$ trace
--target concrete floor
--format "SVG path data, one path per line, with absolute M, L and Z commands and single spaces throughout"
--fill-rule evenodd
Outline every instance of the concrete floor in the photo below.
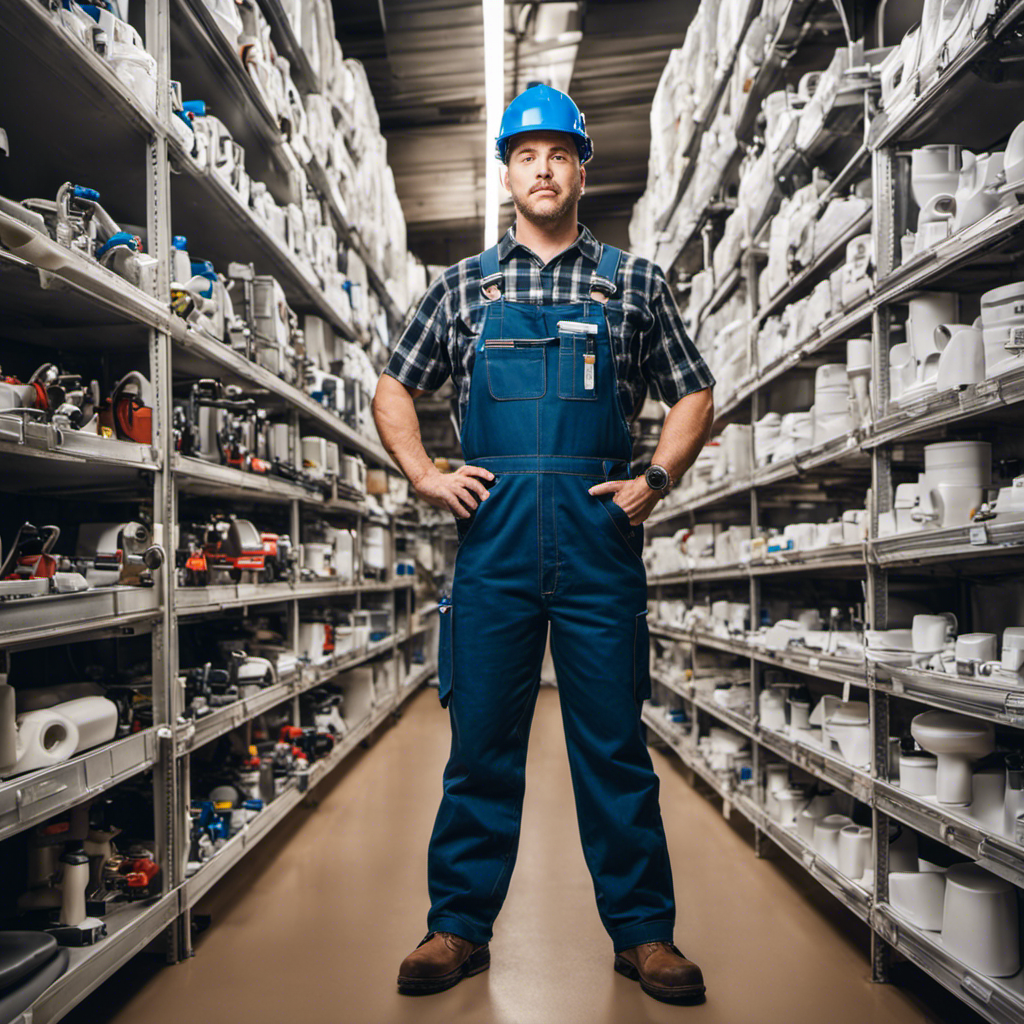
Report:
M 715 804 L 690 787 L 675 756 L 653 751 L 673 865 L 678 906 L 676 944 L 704 968 L 709 998 L 699 1007 L 676 1007 L 658 1003 L 612 969 L 612 948 L 598 918 L 578 836 L 556 691 L 542 688 L 534 721 L 520 853 L 505 907 L 495 926 L 490 970 L 434 997 L 402 997 L 394 989 L 398 964 L 426 933 L 426 848 L 437 807 L 451 734 L 434 688 L 421 691 L 407 705 L 401 724 L 384 730 L 369 750 L 357 752 L 316 794 L 319 806 L 300 808 L 204 899 L 198 910 L 212 915 L 212 927 L 197 938 L 195 958 L 170 967 L 147 955 L 136 957 L 64 1019 L 72 1024 L 178 1024 L 182 1019 L 274 1024 L 289 1018 L 313 1024 L 621 1024 L 685 1020 L 698 1024 L 902 1024 L 945 1021 L 968 1024 L 978 1018 L 914 970 L 903 986 L 871 984 L 865 929 L 781 853 L 770 859 L 755 859 L 747 832 L 724 821 Z

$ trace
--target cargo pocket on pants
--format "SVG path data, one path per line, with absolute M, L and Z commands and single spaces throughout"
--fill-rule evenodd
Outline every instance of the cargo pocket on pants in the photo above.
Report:
M 450 699 L 453 677 L 452 654 L 452 624 L 453 612 L 450 598 L 444 597 L 439 603 L 438 677 L 439 681 L 439 698 L 442 707 L 447 707 Z
M 633 662 L 634 668 L 633 688 L 636 701 L 641 703 L 651 697 L 650 654 L 650 646 L 649 631 L 647 619 L 648 611 L 644 611 L 636 616 L 634 634 Z

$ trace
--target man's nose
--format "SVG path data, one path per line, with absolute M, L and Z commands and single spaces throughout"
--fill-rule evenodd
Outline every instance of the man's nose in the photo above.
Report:
M 547 178 L 551 177 L 551 171 L 550 166 L 546 163 L 537 162 L 536 174 L 538 178 Z

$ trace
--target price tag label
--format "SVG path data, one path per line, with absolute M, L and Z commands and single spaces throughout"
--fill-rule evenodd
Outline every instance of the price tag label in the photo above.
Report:
M 971 527 L 969 533 L 969 539 L 971 544 L 977 546 L 987 545 L 990 542 L 986 525 L 981 525 L 976 525 Z
M 722 811 L 724 819 L 728 821 L 730 819 L 732 810 L 732 803 L 728 798 L 724 798 L 723 801 Z
M 820 667 L 820 662 L 819 658 L 815 657 L 810 657 L 808 662 L 809 668 L 813 671 L 818 671 Z
M 891 679 L 891 683 L 892 691 L 897 694 L 903 694 L 905 690 L 903 680 L 894 676 Z
M 849 702 L 851 698 L 851 682 L 848 678 L 843 685 L 842 701 L 845 703 Z

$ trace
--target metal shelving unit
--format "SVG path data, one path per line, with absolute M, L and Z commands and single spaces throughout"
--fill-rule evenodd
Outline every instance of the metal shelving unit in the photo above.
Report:
M 702 310 L 689 311 L 695 321 L 715 310 L 746 276 L 749 373 L 716 409 L 716 430 L 731 422 L 754 423 L 769 409 L 767 396 L 787 375 L 806 374 L 837 351 L 844 339 L 872 334 L 873 421 L 854 433 L 784 462 L 757 468 L 747 479 L 728 478 L 676 496 L 646 521 L 648 532 L 663 536 L 696 524 L 750 525 L 754 537 L 768 524 L 771 508 L 801 501 L 835 500 L 829 494 L 869 492 L 870 539 L 862 544 L 774 556 L 741 564 L 707 565 L 649 579 L 653 603 L 672 599 L 749 601 L 751 624 L 759 624 L 766 584 L 827 588 L 863 584 L 868 628 L 887 628 L 890 591 L 901 586 L 966 588 L 1019 574 L 1024 552 L 1024 523 L 1002 515 L 984 523 L 879 537 L 879 515 L 893 508 L 892 468 L 908 479 L 927 442 L 990 435 L 1019 427 L 1024 371 L 903 404 L 890 403 L 888 354 L 895 308 L 927 290 L 980 291 L 1013 280 L 1024 250 L 1024 206 L 1002 208 L 900 266 L 896 254 L 906 218 L 902 193 L 909 190 L 908 151 L 921 145 L 959 143 L 979 152 L 998 147 L 1018 122 L 1022 88 L 1002 69 L 1018 59 L 1024 25 L 1024 2 L 1002 0 L 960 52 L 919 70 L 906 103 L 896 112 L 880 112 L 871 93 L 863 102 L 863 138 L 822 199 L 838 194 L 869 166 L 873 184 L 872 209 L 761 308 L 757 308 L 756 265 L 767 239 L 767 222 L 753 226 L 752 250 L 720 281 Z M 642 721 L 728 804 L 740 808 L 755 828 L 755 853 L 770 839 L 872 929 L 872 977 L 886 981 L 891 950 L 902 954 L 991 1021 L 1003 1024 L 1024 1020 L 1024 976 L 993 980 L 968 969 L 944 950 L 939 933 L 921 932 L 899 917 L 888 903 L 888 844 L 876 840 L 898 821 L 1024 889 L 1024 850 L 999 825 L 905 791 L 889 778 L 890 719 L 934 706 L 992 722 L 1011 747 L 1024 727 L 1024 688 L 992 677 L 971 678 L 857 658 L 845 660 L 795 646 L 770 651 L 745 634 L 683 628 L 655 620 L 652 604 L 651 638 L 681 642 L 683 663 L 700 669 L 699 690 L 678 666 L 653 675 L 661 701 L 688 709 L 693 732 L 678 727 L 654 705 L 645 706 Z M 867 888 L 844 877 L 769 816 L 760 777 L 766 756 L 792 765 L 870 808 L 876 853 Z M 854 767 L 807 736 L 767 729 L 756 716 L 764 670 L 781 669 L 797 679 L 842 687 L 846 699 L 868 700 L 873 733 L 872 766 Z M 804 295 L 838 260 L 847 239 L 871 230 L 877 270 L 869 294 L 824 321 L 795 348 L 766 365 L 758 365 L 756 332 L 765 319 Z M 712 721 L 751 739 L 755 786 L 740 801 L 732 774 L 714 774 L 698 754 L 697 734 Z M 720 682 L 750 681 L 752 718 L 715 703 L 706 689 L 724 654 L 740 659 Z M 738 121 L 740 137 L 769 90 L 780 87 L 780 64 L 801 56 L 798 32 L 782 60 L 771 50 Z M 710 209 L 683 225 L 684 248 L 704 233 L 704 266 L 710 266 Z M 802 159 L 782 151 L 774 163 L 778 184 L 815 159 L 814 143 Z M 778 32 L 794 34 L 807 3 L 787 6 Z M 738 167 L 731 160 L 723 173 L 734 176 Z M 986 103 L 991 110 L 985 118 L 975 116 Z M 852 18 L 858 5 L 845 5 Z
M 245 149 L 247 170 L 282 202 L 302 200 L 290 194 L 288 170 L 299 166 L 265 100 L 201 0 L 150 0 L 139 28 L 157 65 L 156 110 L 149 111 L 106 62 L 62 27 L 54 10 L 38 0 L 7 0 L 0 30 L 0 81 L 11 95 L 32 87 L 34 119 L 13 107 L 0 121 L 10 134 L 21 197 L 53 194 L 65 175 L 97 188 L 123 221 L 142 220 L 148 253 L 159 261 L 152 295 L 82 255 L 0 212 L 0 302 L 9 339 L 70 350 L 134 352 L 153 387 L 153 443 L 101 442 L 32 423 L 0 426 L 0 462 L 6 491 L 32 497 L 139 502 L 151 510 L 154 537 L 171 555 L 152 587 L 117 586 L 0 603 L 0 654 L 88 640 L 149 636 L 152 661 L 153 725 L 53 766 L 0 781 L 0 840 L 16 835 L 148 771 L 152 773 L 155 849 L 163 880 L 160 894 L 109 913 L 106 939 L 72 951 L 68 970 L 17 1019 L 17 1024 L 56 1022 L 136 953 L 159 939 L 170 963 L 192 955 L 190 913 L 194 904 L 297 804 L 436 672 L 428 647 L 436 619 L 414 622 L 413 577 L 365 580 L 343 585 L 337 579 L 177 588 L 172 567 L 180 498 L 241 502 L 286 512 L 297 540 L 304 510 L 341 515 L 362 535 L 365 522 L 386 523 L 388 564 L 393 566 L 399 533 L 422 528 L 417 521 L 369 514 L 367 503 L 336 488 L 329 496 L 293 483 L 178 455 L 171 432 L 172 378 L 212 376 L 260 394 L 276 408 L 288 412 L 295 429 L 328 437 L 377 466 L 397 470 L 376 436 L 365 436 L 306 394 L 224 344 L 200 335 L 169 309 L 171 232 L 188 234 L 192 251 L 222 269 L 228 261 L 249 262 L 280 281 L 292 309 L 324 317 L 340 335 L 366 345 L 368 340 L 335 306 L 312 267 L 272 236 L 216 174 L 198 171 L 172 131 L 168 81 L 181 79 L 186 99 L 205 99 Z M 312 764 L 199 871 L 186 878 L 189 836 L 182 833 L 191 798 L 190 753 L 282 704 L 299 713 L 299 696 L 381 656 L 394 658 L 401 680 L 393 690 L 377 691 L 362 721 L 355 721 L 328 756 Z M 306 664 L 257 693 L 194 721 L 185 717 L 178 677 L 178 629 L 248 608 L 280 607 L 294 645 L 302 602 L 340 599 L 357 609 L 392 607 L 394 631 L 383 639 L 313 665 Z M 366 263 L 369 284 L 394 329 L 403 317 L 322 168 L 315 161 L 306 168 L 310 183 L 331 211 L 339 239 Z M 289 60 L 297 86 L 308 93 L 321 85 L 278 0 L 259 0 L 277 45 Z M 36 126 L 59 113 L 60 130 L 34 146 Z M 67 96 L 78 98 L 74 117 L 67 117 Z M 427 664 L 408 664 L 426 647 Z

